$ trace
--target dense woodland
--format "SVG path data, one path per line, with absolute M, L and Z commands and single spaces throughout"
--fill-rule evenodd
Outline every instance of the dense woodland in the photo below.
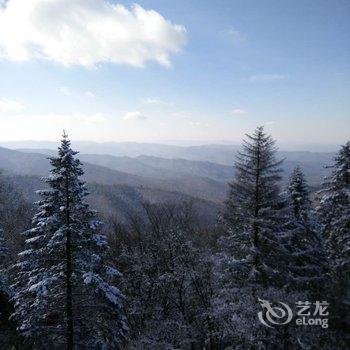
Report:
M 33 205 L 11 178 L 1 176 L 0 185 L 0 349 L 161 349 L 208 350 L 241 349 L 346 349 L 350 341 L 350 142 L 340 147 L 330 167 L 330 175 L 324 180 L 321 190 L 311 193 L 301 167 L 297 167 L 290 173 L 287 185 L 281 182 L 283 160 L 278 159 L 275 141 L 259 126 L 251 135 L 247 135 L 235 162 L 235 174 L 230 183 L 226 201 L 214 225 L 206 225 L 191 201 L 154 203 L 140 200 L 140 213 L 131 212 L 124 221 L 112 215 L 104 222 L 88 203 L 88 189 L 82 178 L 84 168 L 65 134 L 57 155 L 50 157 L 51 169 L 43 184 L 44 189 L 38 192 L 40 199 Z M 294 304 L 298 301 L 327 301 L 329 305 L 329 327 L 311 326 L 297 326 L 294 321 L 271 328 L 260 323 L 257 316 L 262 307 L 257 299 Z

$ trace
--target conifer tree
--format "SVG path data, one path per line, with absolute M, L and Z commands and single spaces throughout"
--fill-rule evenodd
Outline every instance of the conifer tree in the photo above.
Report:
M 313 212 L 311 208 L 311 202 L 309 198 L 309 192 L 305 177 L 299 165 L 293 171 L 291 175 L 287 191 L 287 201 L 289 209 L 289 219 L 286 225 L 286 229 L 290 233 L 287 235 L 290 254 L 290 261 L 289 265 L 292 275 L 292 279 L 291 283 L 293 288 L 299 290 L 319 291 L 325 279 L 326 271 L 326 258 L 323 247 L 323 242 L 318 232 L 318 226 L 314 218 Z
M 243 145 L 243 150 L 238 154 L 235 166 L 235 176 L 231 183 L 223 219 L 227 234 L 220 240 L 222 251 L 217 257 L 217 274 L 219 282 L 218 295 L 213 302 L 213 316 L 222 332 L 221 336 L 224 346 L 243 348 L 256 348 L 267 349 L 272 344 L 281 342 L 280 334 L 273 329 L 268 329 L 257 321 L 257 314 L 260 309 L 258 298 L 272 301 L 287 300 L 286 291 L 283 287 L 289 282 L 288 257 L 288 250 L 284 243 L 287 233 L 283 231 L 286 220 L 286 213 L 284 200 L 280 195 L 279 182 L 281 178 L 281 160 L 276 159 L 276 152 L 275 141 L 265 133 L 263 127 L 258 127 L 252 135 L 248 135 Z M 287 335 L 283 337 L 286 347 L 290 342 Z
M 288 192 L 290 200 L 290 207 L 291 205 L 293 215 L 295 219 L 300 221 L 307 222 L 309 221 L 311 203 L 309 197 L 309 192 L 305 177 L 300 167 L 298 165 L 293 171 L 290 177 L 288 188 Z
M 106 237 L 99 232 L 101 222 L 95 219 L 95 214 L 84 200 L 88 194 L 84 183 L 80 178 L 83 174 L 80 161 L 75 158 L 76 152 L 71 149 L 70 143 L 65 132 L 57 156 L 49 159 L 52 165 L 51 174 L 45 181 L 49 188 L 38 192 L 42 199 L 38 203 L 39 209 L 33 220 L 33 228 L 25 233 L 25 250 L 20 253 L 20 260 L 16 266 L 17 272 L 14 286 L 15 290 L 14 302 L 15 310 L 13 317 L 19 324 L 19 329 L 34 349 L 46 349 L 50 347 L 62 349 L 119 349 L 124 341 L 127 329 L 123 308 L 123 297 L 120 292 L 113 284 L 113 279 L 119 276 L 119 272 L 106 264 L 106 255 L 108 248 Z
M 230 186 L 224 217 L 227 228 L 231 254 L 235 259 L 236 279 L 246 282 L 250 281 L 264 285 L 274 284 L 278 281 L 283 282 L 283 277 L 280 273 L 282 265 L 281 260 L 286 252 L 281 239 L 281 226 L 284 222 L 283 203 L 279 193 L 278 183 L 281 178 L 281 160 L 277 160 L 275 142 L 271 137 L 264 132 L 263 127 L 258 127 L 252 135 L 246 135 L 248 140 L 244 140 L 243 151 L 239 152 L 235 165 L 236 175 Z
M 319 208 L 320 219 L 322 224 L 322 232 L 326 240 L 326 248 L 334 270 L 340 272 L 349 271 L 350 257 L 350 167 L 350 141 L 348 141 L 339 151 L 335 158 L 335 163 L 327 168 L 333 169 L 330 177 L 326 178 L 323 184 L 321 204 Z
M 350 341 L 350 307 L 350 298 L 349 294 L 350 286 L 350 140 L 346 144 L 341 147 L 335 158 L 334 164 L 328 167 L 332 169 L 331 175 L 325 179 L 321 193 L 322 197 L 318 211 L 322 227 L 321 232 L 325 240 L 326 250 L 330 264 L 332 284 L 330 290 L 330 296 L 333 300 L 334 305 L 333 310 L 335 318 L 332 323 L 340 335 L 340 339 L 346 343 Z

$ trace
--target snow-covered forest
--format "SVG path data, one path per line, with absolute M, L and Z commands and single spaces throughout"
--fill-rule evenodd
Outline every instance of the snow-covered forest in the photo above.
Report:
M 14 181 L 4 176 L 0 176 L 0 349 L 68 349 L 193 350 L 258 349 L 347 349 L 350 343 L 350 141 L 340 147 L 329 167 L 331 171 L 317 191 L 309 188 L 302 166 L 298 166 L 288 175 L 288 184 L 281 181 L 283 160 L 278 158 L 276 141 L 259 126 L 244 141 L 234 163 L 235 173 L 230 182 L 226 200 L 214 225 L 204 225 L 191 201 L 154 203 L 140 199 L 141 213 L 130 212 L 127 220 L 119 220 L 117 215 L 109 217 L 108 222 L 89 204 L 89 188 L 83 180 L 84 167 L 65 133 L 57 153 L 50 158 L 50 173 L 43 179 L 42 188 L 37 193 L 40 199 L 31 204 Z M 319 301 L 328 303 L 328 327 L 296 324 L 295 315 L 288 322 L 270 327 L 259 321 L 258 314 L 261 310 L 261 301 L 282 302 L 292 306 L 301 301 L 313 303 Z

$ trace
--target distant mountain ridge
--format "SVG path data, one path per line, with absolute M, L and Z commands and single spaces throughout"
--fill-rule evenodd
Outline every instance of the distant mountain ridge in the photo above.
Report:
M 79 157 L 84 164 L 85 179 L 91 192 L 89 199 L 92 205 L 106 216 L 116 216 L 123 221 L 127 220 L 128 215 L 139 215 L 142 211 L 142 201 L 148 201 L 155 203 L 171 202 L 176 203 L 191 202 L 198 212 L 201 222 L 209 224 L 215 224 L 217 215 L 222 208 L 228 189 L 227 183 L 232 180 L 234 173 L 233 163 L 238 147 L 208 145 L 206 146 L 177 147 L 173 157 L 162 157 L 153 155 L 121 156 L 106 154 L 91 154 L 79 153 Z M 48 175 L 50 169 L 48 157 L 56 154 L 56 150 L 48 149 L 30 149 L 14 150 L 0 147 L 0 171 L 14 179 L 25 194 L 29 201 L 36 199 L 34 191 L 44 186 L 39 177 Z M 299 151 L 291 152 L 285 151 L 277 155 L 282 158 L 286 158 L 283 164 L 284 174 L 284 186 L 293 168 L 298 165 L 302 166 L 310 185 L 316 189 L 320 186 L 322 179 L 329 171 L 323 167 L 331 162 L 333 154 L 329 153 L 316 153 Z M 153 146 L 144 151 L 151 153 Z M 132 153 L 139 154 L 134 146 Z M 217 163 L 206 159 L 218 160 Z M 179 153 L 186 158 L 179 157 Z
M 195 176 L 182 176 L 178 178 L 170 177 L 157 178 L 147 177 L 140 168 L 140 175 L 117 170 L 104 166 L 97 165 L 84 161 L 85 178 L 87 182 L 108 185 L 127 185 L 137 187 L 143 187 L 163 190 L 168 191 L 181 192 L 190 196 L 221 202 L 226 195 L 227 187 L 226 183 L 216 181 L 210 178 Z M 0 169 L 10 173 L 21 175 L 29 175 L 44 176 L 48 174 L 50 170 L 48 156 L 40 153 L 22 152 L 8 149 L 0 147 Z M 80 157 L 83 161 L 85 157 Z
M 161 142 L 106 142 L 84 141 L 73 141 L 74 146 L 83 153 L 108 154 L 119 156 L 129 156 L 134 157 L 138 155 L 150 155 L 162 157 L 173 157 L 182 153 L 186 153 L 186 149 L 197 148 L 209 148 L 237 150 L 240 146 L 240 142 L 202 142 L 198 141 L 186 142 L 177 141 Z M 301 151 L 319 153 L 333 153 L 337 151 L 340 145 L 336 144 L 319 144 L 315 143 L 295 144 L 296 145 L 279 142 L 277 144 L 280 150 L 292 152 L 297 151 Z M 26 140 L 24 141 L 0 141 L 0 146 L 12 149 L 47 149 L 56 150 L 60 141 L 40 141 Z
M 237 152 L 241 147 L 234 145 L 210 145 L 185 147 L 151 144 L 123 143 L 121 148 L 119 143 L 113 143 L 113 147 L 109 148 L 109 144 L 93 144 L 97 147 L 90 153 L 84 152 L 93 146 L 84 149 L 84 142 L 79 149 L 79 142 L 76 148 L 80 150 L 80 157 L 83 161 L 135 175 L 165 180 L 176 179 L 186 176 L 206 177 L 219 182 L 227 182 L 231 180 L 234 172 L 233 166 Z M 302 167 L 311 187 L 318 187 L 329 171 L 323 167 L 331 163 L 335 153 L 325 153 L 305 151 L 278 151 L 278 157 L 286 160 L 283 164 L 285 183 L 293 168 L 298 165 Z M 20 150 L 33 153 L 41 152 L 48 154 L 52 154 L 54 150 L 42 149 Z

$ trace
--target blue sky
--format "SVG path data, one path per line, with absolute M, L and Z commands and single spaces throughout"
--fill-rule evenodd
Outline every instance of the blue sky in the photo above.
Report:
M 171 140 L 222 141 L 239 141 L 245 132 L 250 132 L 256 125 L 264 125 L 281 143 L 318 143 L 339 144 L 349 138 L 350 120 L 350 2 L 344 0 L 324 1 L 320 0 L 206 1 L 137 1 L 140 10 L 138 15 L 131 1 L 108 2 L 112 5 L 120 4 L 118 15 L 110 18 L 106 11 L 113 9 L 100 0 L 51 0 L 53 8 L 43 8 L 43 0 L 25 0 L 33 6 L 28 9 L 21 0 L 9 0 L 0 13 L 0 102 L 0 140 L 56 140 L 64 127 L 74 139 L 104 141 L 134 141 L 163 142 Z M 131 34 L 123 37 L 126 46 L 119 45 L 121 33 L 112 26 L 114 20 L 126 25 Z M 68 35 L 64 45 L 55 36 L 58 28 L 67 28 Z M 153 31 L 152 40 L 147 37 L 139 39 L 150 27 Z M 87 17 L 62 16 L 82 12 Z M 84 29 L 99 30 L 96 35 Z

